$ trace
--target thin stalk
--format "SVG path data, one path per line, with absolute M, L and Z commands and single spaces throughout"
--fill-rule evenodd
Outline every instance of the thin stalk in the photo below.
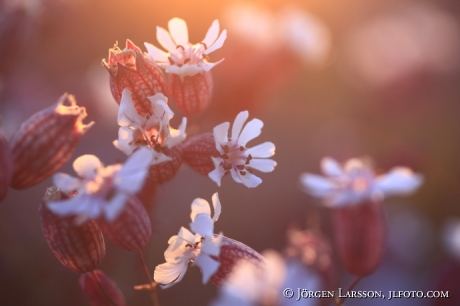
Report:
M 151 298 L 154 306 L 160 306 L 158 298 L 156 291 L 156 283 L 153 282 L 153 278 L 151 276 L 147 267 L 141 250 L 137 250 L 139 251 L 137 252 L 143 268 L 144 274 L 147 280 L 147 284 L 150 286 Z

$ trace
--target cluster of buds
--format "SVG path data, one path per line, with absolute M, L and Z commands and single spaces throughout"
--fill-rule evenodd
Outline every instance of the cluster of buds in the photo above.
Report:
M 332 208 L 335 237 L 341 260 L 349 272 L 359 277 L 367 276 L 373 272 L 379 265 L 384 249 L 386 237 L 386 225 L 382 202 L 384 196 L 395 194 L 409 194 L 415 191 L 423 182 L 422 175 L 414 174 L 410 169 L 403 167 L 396 167 L 387 174 L 376 176 L 368 159 L 350 159 L 342 167 L 334 158 L 322 158 L 321 165 L 322 170 L 326 177 L 308 173 L 302 175 L 300 180 L 307 193 L 324 199 L 325 205 Z

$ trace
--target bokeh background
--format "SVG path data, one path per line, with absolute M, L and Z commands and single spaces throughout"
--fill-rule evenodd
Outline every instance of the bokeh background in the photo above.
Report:
M 408 166 L 425 176 L 424 186 L 412 197 L 386 200 L 388 238 L 385 256 L 379 269 L 361 282 L 356 289 L 389 290 L 427 290 L 457 283 L 459 248 L 455 237 L 456 217 L 460 216 L 460 26 L 460 2 L 453 0 L 424 1 L 360 0 L 339 1 L 327 0 L 205 1 L 193 0 L 147 1 L 37 0 L 33 1 L 3 0 L 0 4 L 0 111 L 3 131 L 9 136 L 32 114 L 52 104 L 64 91 L 74 94 L 79 105 L 87 107 L 88 121 L 96 121 L 95 125 L 84 137 L 71 160 L 83 154 L 94 154 L 107 164 L 124 160 L 125 156 L 112 146 L 112 142 L 117 136 L 117 106 L 109 91 L 108 73 L 100 64 L 116 40 L 122 48 L 128 38 L 143 49 L 143 42 L 156 43 L 156 26 L 167 28 L 167 21 L 178 16 L 188 23 L 191 43 L 200 42 L 214 19 L 218 19 L 229 36 L 223 48 L 211 54 L 212 61 L 225 57 L 225 61 L 213 69 L 215 88 L 212 106 L 195 118 L 189 118 L 189 135 L 209 131 L 219 123 L 233 120 L 239 111 L 246 110 L 265 123 L 262 134 L 252 145 L 267 141 L 275 142 L 277 167 L 273 173 L 261 174 L 264 183 L 252 190 L 225 177 L 220 189 L 209 179 L 184 166 L 173 180 L 158 187 L 150 212 L 154 233 L 144 253 L 151 271 L 162 262 L 168 239 L 189 222 L 190 204 L 197 196 L 209 200 L 217 190 L 224 209 L 215 229 L 260 251 L 270 248 L 281 252 L 286 244 L 286 230 L 292 227 L 307 228 L 311 216 L 320 216 L 322 230 L 330 236 L 329 211 L 299 189 L 299 175 L 305 171 L 319 173 L 319 160 L 326 155 L 342 161 L 352 157 L 371 156 L 381 173 L 397 165 Z M 25 191 L 11 190 L 0 206 L 0 305 L 86 305 L 78 284 L 78 275 L 66 269 L 54 258 L 43 237 L 37 211 L 46 187 L 51 186 L 51 179 Z M 147 292 L 136 292 L 132 286 L 145 282 L 135 254 L 118 250 L 107 241 L 107 255 L 101 267 L 120 286 L 130 305 L 150 305 Z M 218 293 L 212 284 L 202 285 L 199 269 L 191 266 L 182 282 L 158 293 L 162 305 L 207 305 Z M 372 305 L 434 305 L 434 300 L 405 299 L 389 301 L 372 301 Z M 339 285 L 346 287 L 351 277 L 338 265 Z M 369 305 L 367 300 L 349 300 L 346 305 Z M 61 171 L 73 174 L 70 161 Z M 448 237 L 444 226 L 448 220 L 451 225 Z M 177 124 L 183 115 L 177 111 L 174 119 Z

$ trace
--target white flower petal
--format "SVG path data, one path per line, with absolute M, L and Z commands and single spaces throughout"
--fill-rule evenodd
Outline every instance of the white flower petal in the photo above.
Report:
M 151 150 L 145 147 L 141 147 L 131 155 L 119 171 L 115 175 L 114 182 L 118 189 L 130 194 L 136 193 L 141 189 L 144 184 L 145 179 L 148 173 L 149 167 L 151 163 L 153 158 L 153 154 Z
M 56 187 L 60 190 L 67 193 L 78 190 L 81 186 L 82 183 L 80 179 L 71 176 L 64 173 L 58 173 L 53 176 L 53 182 Z
M 220 165 L 221 159 L 219 158 L 210 157 L 213 161 L 215 166 L 215 169 L 208 173 L 208 177 L 212 179 L 220 188 L 221 185 L 221 179 L 224 175 L 226 171 Z
M 157 30 L 156 33 L 158 42 L 170 53 L 175 51 L 176 49 L 176 45 L 172 39 L 168 31 L 167 32 L 164 28 L 160 27 L 157 26 Z
M 211 46 L 216 40 L 218 37 L 219 32 L 220 28 L 219 22 L 218 20 L 214 20 L 211 26 L 208 30 L 205 37 L 202 42 L 205 44 L 207 48 Z
M 168 156 L 163 153 L 152 150 L 153 155 L 153 159 L 152 160 L 151 165 L 156 165 L 160 164 L 164 162 L 171 161 L 172 159 L 172 158 Z
M 101 206 L 99 202 L 100 199 L 90 196 L 86 194 L 81 194 L 66 200 L 57 202 L 52 202 L 47 205 L 55 214 L 62 216 L 78 215 L 82 215 L 86 216 L 90 218 L 98 218 L 101 212 L 100 209 Z
M 133 103 L 132 96 L 132 92 L 125 88 L 122 93 L 120 105 L 118 112 L 118 117 L 117 121 L 120 126 L 133 126 L 140 127 L 144 125 L 146 121 L 146 119 L 137 113 L 137 111 Z
M 200 253 L 196 258 L 194 262 L 195 264 L 201 268 L 202 276 L 203 274 L 203 284 L 207 283 L 212 275 L 214 275 L 217 271 L 220 265 L 221 264 L 217 261 L 204 254 Z
M 206 238 L 203 242 L 201 249 L 201 252 L 208 255 L 217 257 L 219 256 L 222 242 L 222 234 L 220 234 L 216 237 L 212 237 L 212 239 Z
M 207 49 L 202 53 L 207 54 L 208 54 L 222 47 L 227 37 L 227 31 L 225 30 L 224 29 L 218 38 L 212 46 L 208 46 L 208 49 Z
M 171 128 L 169 128 L 169 135 L 167 139 L 165 140 L 164 145 L 165 145 L 169 148 L 171 148 L 185 140 L 187 136 L 185 132 L 187 123 L 187 118 L 185 117 L 184 116 L 178 130 Z
M 107 221 L 112 222 L 116 219 L 123 210 L 124 209 L 128 199 L 126 194 L 124 194 L 120 192 L 118 192 L 107 204 L 103 206 L 105 216 Z
M 237 140 L 240 134 L 244 124 L 248 118 L 249 114 L 248 111 L 243 111 L 239 113 L 235 119 L 232 128 L 231 139 L 233 140 Z
M 231 169 L 230 172 L 231 175 L 234 181 L 238 183 L 242 183 L 242 182 L 236 170 L 235 169 Z
M 249 188 L 253 188 L 257 187 L 261 182 L 262 184 L 262 179 L 261 179 L 253 174 L 248 172 L 247 171 L 245 175 L 241 175 L 239 171 L 232 169 L 231 171 L 233 179 L 237 182 L 240 183 L 244 184 L 245 186 Z M 237 177 L 239 181 L 238 181 L 234 178 Z
M 272 172 L 277 164 L 274 160 L 268 159 L 252 159 L 249 164 L 248 166 L 262 172 Z
M 167 288 L 173 285 L 181 280 L 184 276 L 187 270 L 188 262 L 185 258 L 176 264 L 167 263 L 161 264 L 156 267 L 154 271 L 154 279 L 156 283 L 162 284 L 161 287 L 163 288 Z
M 324 157 L 321 161 L 321 168 L 323 173 L 328 176 L 333 176 L 333 177 L 337 176 L 341 176 L 344 174 L 341 165 L 335 159 L 328 157 Z
M 253 139 L 257 137 L 261 134 L 261 130 L 263 126 L 263 122 L 261 120 L 257 119 L 253 119 L 246 124 L 241 133 L 238 139 L 238 144 L 241 146 L 245 147 L 247 143 L 248 142 Z
M 209 71 L 214 67 L 222 62 L 223 62 L 224 58 L 216 62 L 212 63 L 204 61 L 199 62 L 198 65 L 201 69 L 205 71 Z
M 195 238 L 195 235 L 194 235 L 187 229 L 183 227 L 181 227 L 181 228 L 177 236 L 178 236 L 179 239 L 182 239 L 182 241 L 185 241 L 189 243 L 193 243 Z
M 316 197 L 324 197 L 328 195 L 333 192 L 336 186 L 332 181 L 328 179 L 314 174 L 306 173 L 301 175 L 300 180 L 301 184 L 305 189 L 305 191 Z
M 92 155 L 82 155 L 75 160 L 73 164 L 73 167 L 76 173 L 81 177 L 89 180 L 94 178 L 96 175 L 99 168 L 103 167 L 103 166 L 99 159 L 96 156 Z
M 214 214 L 212 219 L 215 223 L 218 219 L 221 213 L 221 204 L 218 195 L 217 191 L 216 193 L 214 193 L 212 197 L 212 201 L 214 209 Z
M 213 236 L 214 228 L 214 223 L 210 217 L 209 214 L 201 213 L 197 215 L 192 219 L 193 221 L 190 225 L 190 229 L 194 232 L 204 237 L 209 238 Z
M 220 152 L 222 152 L 222 146 L 227 145 L 228 141 L 228 132 L 230 124 L 229 122 L 224 122 L 224 123 L 217 125 L 213 130 L 214 137 L 216 144 L 216 149 Z
M 186 48 L 189 42 L 188 35 L 188 31 L 186 23 L 183 19 L 177 18 L 172 18 L 168 23 L 168 25 L 169 31 L 172 37 L 176 44 L 177 47 L 177 45 L 181 45 Z
M 418 174 L 414 174 L 409 168 L 403 167 L 396 167 L 386 174 L 380 176 L 376 178 L 374 188 L 386 195 L 390 195 L 395 194 L 400 195 L 409 194 L 413 192 L 420 187 L 423 182 L 423 177 Z
M 161 50 L 155 46 L 149 43 L 145 42 L 144 44 L 148 52 L 150 58 L 154 61 L 158 62 L 169 63 L 169 61 L 168 57 L 169 57 L 168 53 L 165 52 Z
M 131 155 L 134 150 L 140 145 L 136 144 L 135 145 L 135 141 L 134 137 L 135 133 L 140 132 L 139 130 L 135 130 L 127 126 L 121 126 L 118 131 L 118 140 L 114 140 L 113 143 L 116 148 L 120 150 L 127 155 Z
M 205 200 L 201 198 L 197 198 L 192 202 L 191 207 L 191 214 L 190 216 L 192 221 L 194 221 L 195 217 L 199 214 L 206 214 L 209 216 L 211 215 L 211 211 L 209 203 Z
M 246 150 L 246 153 L 251 155 L 254 158 L 265 158 L 273 156 L 275 153 L 275 145 L 271 142 L 265 142 L 263 143 L 255 146 Z

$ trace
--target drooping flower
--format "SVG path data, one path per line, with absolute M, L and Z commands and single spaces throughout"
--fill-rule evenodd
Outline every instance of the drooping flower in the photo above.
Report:
M 174 114 L 167 104 L 167 98 L 162 94 L 157 94 L 148 98 L 151 104 L 153 111 L 152 115 L 142 116 L 137 112 L 133 105 L 132 94 L 129 90 L 125 89 L 123 92 L 118 115 L 118 123 L 120 126 L 118 140 L 114 140 L 114 145 L 126 154 L 129 155 L 138 148 L 143 147 L 147 147 L 152 149 L 154 156 L 153 164 L 157 164 L 172 159 L 163 153 L 166 147 L 170 149 L 184 140 L 186 136 L 185 131 L 187 119 L 184 117 L 178 130 L 171 128 L 168 122 L 173 118 Z
M 248 260 L 255 265 L 260 265 L 263 260 L 260 254 L 249 247 L 235 240 L 225 237 L 221 234 L 217 235 L 213 234 L 214 224 L 220 215 L 221 207 L 217 193 L 215 193 L 212 198 L 214 209 L 214 214 L 211 218 L 211 211 L 209 203 L 203 199 L 198 198 L 193 201 L 192 206 L 191 218 L 192 222 L 190 226 L 194 234 L 185 228 L 181 228 L 178 235 L 170 238 L 169 242 L 169 246 L 165 253 L 166 263 L 157 266 L 154 273 L 154 277 L 155 281 L 161 284 L 164 288 L 169 287 L 183 279 L 190 261 L 202 269 L 203 277 L 203 283 L 205 283 L 210 279 L 216 286 L 220 287 L 236 265 L 241 260 Z
M 205 37 L 202 42 L 195 44 L 189 42 L 187 25 L 185 21 L 179 18 L 173 18 L 168 23 L 169 32 L 160 27 L 157 27 L 157 36 L 158 42 L 168 51 L 165 52 L 151 44 L 144 43 L 152 60 L 156 61 L 161 67 L 165 68 L 166 72 L 176 74 L 182 77 L 188 76 L 192 76 L 203 71 L 208 71 L 216 65 L 220 63 L 223 59 L 215 63 L 210 63 L 208 57 L 210 53 L 222 47 L 227 35 L 226 30 L 224 30 L 219 34 L 219 24 L 218 20 L 214 20 Z
M 214 236 L 214 222 L 217 221 L 221 211 L 221 206 L 217 192 L 212 197 L 214 211 L 214 215 L 211 219 L 211 211 L 209 203 L 205 199 L 198 198 L 193 201 L 191 206 L 192 207 L 190 228 L 196 233 L 193 234 L 185 228 L 181 228 L 178 235 L 170 238 L 169 242 L 169 246 L 165 253 L 166 263 L 157 266 L 154 273 L 154 277 L 155 281 L 161 284 L 166 288 L 180 281 L 185 274 L 189 262 L 193 262 L 202 269 L 203 277 L 203 283 L 206 283 L 209 279 L 218 269 L 220 264 L 217 259 L 219 255 L 222 239 L 222 235 Z
M 55 213 L 62 216 L 77 215 L 81 216 L 82 220 L 89 219 L 95 219 L 102 217 L 109 221 L 114 221 L 124 209 L 125 205 L 130 197 L 139 191 L 144 183 L 152 157 L 151 151 L 145 148 L 141 148 L 130 156 L 124 165 L 118 164 L 105 167 L 97 157 L 93 155 L 84 155 L 76 159 L 72 165 L 79 178 L 72 177 L 63 173 L 58 173 L 53 177 L 54 183 L 61 191 L 68 193 L 77 191 L 77 195 L 65 201 L 53 202 L 47 205 Z
M 349 272 L 360 277 L 366 276 L 375 271 L 381 260 L 385 246 L 386 234 L 386 226 L 385 215 L 381 201 L 384 196 L 395 194 L 407 194 L 416 190 L 422 183 L 423 179 L 420 174 L 414 174 L 410 169 L 402 167 L 393 168 L 388 174 L 377 176 L 374 172 L 369 160 L 356 158 L 348 160 L 343 167 L 334 159 L 326 157 L 322 159 L 321 164 L 322 171 L 327 177 L 320 176 L 308 173 L 302 175 L 300 179 L 305 191 L 316 197 L 323 198 L 325 205 L 333 208 L 332 212 L 334 236 L 342 263 Z
M 24 189 L 36 185 L 52 175 L 64 165 L 69 160 L 80 140 L 87 130 L 92 126 L 94 122 L 87 124 L 82 123 L 83 119 L 87 116 L 85 108 L 78 106 L 72 95 L 64 94 L 55 104 L 35 114 L 23 123 L 15 133 L 9 142 L 13 164 L 13 172 L 11 180 L 11 187 L 15 189 Z
M 184 20 L 177 18 L 173 18 L 168 22 L 169 33 L 161 27 L 157 27 L 157 38 L 159 42 L 167 51 L 167 53 L 149 43 L 145 43 L 151 59 L 155 61 L 169 73 L 169 90 L 178 108 L 187 115 L 194 115 L 202 111 L 210 104 L 213 87 L 213 80 L 210 70 L 216 65 L 220 63 L 223 59 L 214 63 L 209 62 L 209 54 L 222 46 L 226 38 L 226 29 L 219 36 L 219 22 L 215 20 L 206 35 L 203 41 L 197 44 L 191 44 L 188 40 L 188 31 L 187 26 Z
M 263 181 L 252 173 L 252 168 L 262 172 L 272 172 L 277 162 L 267 158 L 275 155 L 275 145 L 271 142 L 265 142 L 254 147 L 250 148 L 246 148 L 246 143 L 260 135 L 264 123 L 258 119 L 254 119 L 250 121 L 244 126 L 249 115 L 247 111 L 243 111 L 238 114 L 233 124 L 231 134 L 229 139 L 228 134 L 230 123 L 226 122 L 219 125 L 214 128 L 214 135 L 216 148 L 221 154 L 218 158 L 212 157 L 215 167 L 216 168 L 207 175 L 220 186 L 222 176 L 229 172 L 233 178 L 237 183 L 241 183 L 250 188 L 256 187 Z
M 365 159 L 354 158 L 349 160 L 342 166 L 335 160 L 326 156 L 321 161 L 321 168 L 326 177 L 321 176 L 309 173 L 301 174 L 300 181 L 306 192 L 316 197 L 323 198 L 326 206 L 336 207 L 344 205 L 352 205 L 390 195 L 399 195 L 410 194 L 420 187 L 423 181 L 422 175 L 413 173 L 409 168 L 403 167 L 396 167 L 392 169 L 386 174 L 377 176 L 374 172 L 369 161 Z
M 125 49 L 121 50 L 116 42 L 114 47 L 109 50 L 108 62 L 104 59 L 102 63 L 106 68 L 110 74 L 110 88 L 113 96 L 117 103 L 120 104 L 123 90 L 128 89 L 135 94 L 133 100 L 136 110 L 143 116 L 150 114 L 151 116 L 153 110 L 147 97 L 152 96 L 158 93 L 167 94 L 164 76 L 162 71 L 154 61 L 150 60 L 148 56 L 142 53 L 141 49 L 135 45 L 128 38 Z
M 114 145 L 123 152 L 128 155 L 140 147 L 147 147 L 152 151 L 153 157 L 150 169 L 149 182 L 156 184 L 163 183 L 173 178 L 182 163 L 182 148 L 180 144 L 187 137 L 185 132 L 187 120 L 184 116 L 178 130 L 170 127 L 169 123 L 174 115 L 167 103 L 167 99 L 162 93 L 148 98 L 154 111 L 152 115 L 143 116 L 139 115 L 133 105 L 131 91 L 124 89 L 118 116 L 118 122 L 120 126 L 118 140 L 114 140 Z

